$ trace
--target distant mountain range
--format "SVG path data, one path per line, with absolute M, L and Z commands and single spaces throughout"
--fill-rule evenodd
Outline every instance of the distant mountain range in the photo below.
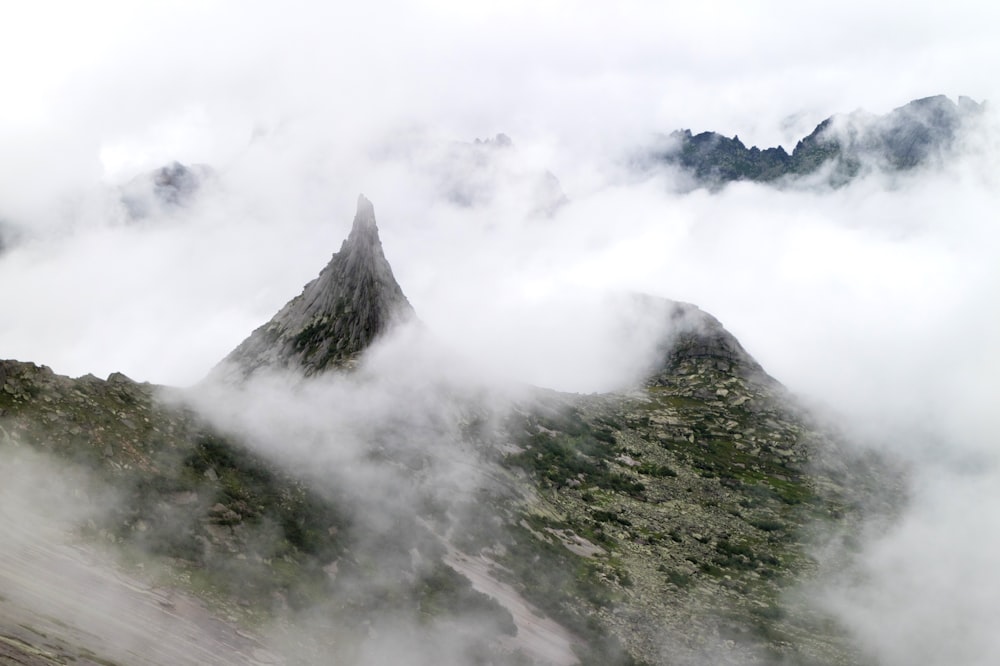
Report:
M 907 171 L 945 157 L 954 149 L 963 129 L 984 110 L 984 105 L 960 96 L 956 104 L 944 95 L 916 99 L 882 116 L 872 115 L 862 111 L 832 116 L 823 121 L 807 136 L 799 140 L 790 155 L 782 146 L 761 149 L 755 146 L 749 148 L 736 136 L 729 138 L 711 131 L 694 134 L 689 130 L 680 130 L 663 137 L 639 160 L 643 165 L 666 164 L 677 167 L 690 177 L 696 185 L 716 188 L 730 182 L 741 181 L 775 183 L 816 174 L 830 184 L 843 185 L 862 174 L 872 171 Z

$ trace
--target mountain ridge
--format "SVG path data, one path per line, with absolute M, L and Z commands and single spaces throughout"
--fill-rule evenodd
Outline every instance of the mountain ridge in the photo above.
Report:
M 351 372 L 372 343 L 415 315 L 384 258 L 371 202 L 361 196 L 351 233 L 318 277 L 228 356 L 210 378 L 222 401 L 240 403 L 229 420 L 219 418 L 200 392 L 151 386 L 120 375 L 71 379 L 30 363 L 0 361 L 0 452 L 8 457 L 27 446 L 90 471 L 94 486 L 78 490 L 84 498 L 110 487 L 123 497 L 81 530 L 84 538 L 101 539 L 167 572 L 174 594 L 208 595 L 236 625 L 246 616 L 271 623 L 298 648 L 287 654 L 261 637 L 276 663 L 318 663 L 334 656 L 362 666 L 384 636 L 413 641 L 411 657 L 440 640 L 452 650 L 414 663 L 486 664 L 573 663 L 588 665 L 674 663 L 703 653 L 707 646 L 728 645 L 716 663 L 859 663 L 855 648 L 816 610 L 787 598 L 787 591 L 818 573 L 803 532 L 821 520 L 849 533 L 867 496 L 881 483 L 877 465 L 857 462 L 830 433 L 817 428 L 718 320 L 692 305 L 647 297 L 636 298 L 660 314 L 666 329 L 657 366 L 631 390 L 587 396 L 535 389 L 516 398 L 484 400 L 462 383 L 432 390 L 435 377 L 363 377 Z M 558 624 L 563 642 L 557 656 L 538 650 L 525 623 L 535 615 Z M 306 376 L 296 390 L 282 396 L 270 384 L 255 398 L 256 381 L 270 368 Z M 0 567 L 0 592 L 15 586 Z M 67 646 L 62 655 L 85 658 L 84 649 Z M 0 595 L 0 636 L 9 605 Z M 302 633 L 319 620 L 320 632 Z M 166 665 L 134 656 L 136 663 Z
M 844 185 L 867 171 L 906 172 L 952 151 L 961 130 L 986 108 L 986 102 L 980 103 L 961 95 L 956 104 L 943 94 L 914 100 L 882 116 L 871 115 L 861 111 L 831 116 L 819 123 L 811 133 L 798 141 L 790 154 L 781 146 L 760 149 L 756 145 L 749 148 L 736 136 L 729 138 L 711 131 L 694 134 L 689 130 L 679 130 L 659 138 L 657 146 L 650 150 L 644 162 L 674 165 L 690 176 L 697 185 L 716 189 L 730 182 L 745 181 L 772 183 L 808 176 L 828 168 L 825 179 L 835 186 Z

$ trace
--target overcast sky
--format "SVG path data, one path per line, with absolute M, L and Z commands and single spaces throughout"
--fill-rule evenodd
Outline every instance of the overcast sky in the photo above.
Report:
M 778 380 L 850 417 L 858 428 L 904 450 L 912 431 L 929 431 L 948 461 L 995 458 L 995 378 L 1000 367 L 998 232 L 1000 134 L 995 110 L 966 138 L 960 158 L 898 181 L 868 178 L 841 190 L 781 191 L 754 185 L 677 195 L 668 174 L 642 178 L 626 169 L 628 155 L 658 132 L 712 129 L 760 146 L 793 144 L 827 116 L 860 108 L 882 114 L 913 99 L 936 94 L 1000 100 L 1000 10 L 984 2 L 835 3 L 491 2 L 95 2 L 31 2 L 6 8 L 0 31 L 0 230 L 17 239 L 0 258 L 0 356 L 35 361 L 69 375 L 122 371 L 138 380 L 189 385 L 312 280 L 347 234 L 360 192 L 373 201 L 387 256 L 419 316 L 454 349 L 500 373 L 565 390 L 592 391 L 620 386 L 635 365 L 612 363 L 622 330 L 599 307 L 605 291 L 636 290 L 695 303 L 719 318 Z M 214 166 L 219 178 L 190 209 L 128 225 L 113 188 L 173 160 Z M 470 208 L 457 205 L 445 196 L 457 177 L 452 143 L 502 133 L 515 142 L 480 178 L 488 193 Z M 569 201 L 550 218 L 532 213 L 532 187 L 546 170 L 557 176 Z M 876 554 L 908 551 L 913 534 L 936 525 L 937 514 L 922 512 Z M 956 545 L 915 569 L 962 556 L 974 533 L 948 521 Z M 914 657 L 903 640 L 884 645 L 870 637 L 876 651 L 903 664 Z M 974 484 L 966 506 L 1000 506 L 990 484 Z M 843 597 L 840 608 L 890 612 L 870 600 Z M 943 602 L 941 608 L 984 618 L 982 605 Z M 898 579 L 884 579 L 887 597 L 904 595 Z M 934 615 L 900 619 L 912 631 Z M 915 600 L 893 598 L 890 608 L 913 608 Z M 975 661 L 946 651 L 939 662 Z M 874 555 L 872 567 L 899 571 Z M 980 651 L 991 647 L 984 623 Z

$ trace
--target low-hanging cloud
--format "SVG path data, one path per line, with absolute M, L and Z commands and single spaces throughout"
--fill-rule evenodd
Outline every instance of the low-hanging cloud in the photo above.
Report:
M 5 645 L 16 649 L 11 658 L 17 661 L 19 646 L 44 646 L 43 655 L 56 660 L 85 662 L 99 659 L 138 664 L 213 664 L 218 666 L 275 661 L 263 643 L 192 595 L 163 583 L 162 566 L 152 561 L 138 562 L 134 554 L 126 567 L 119 552 L 110 546 L 114 539 L 107 530 L 107 518 L 123 499 L 90 471 L 40 453 L 39 448 L 1 430 L 0 450 L 4 463 L 0 470 L 0 528 L 4 536 L 0 570 L 0 618 L 4 623 Z M 35 648 L 29 648 L 23 658 L 30 659 Z

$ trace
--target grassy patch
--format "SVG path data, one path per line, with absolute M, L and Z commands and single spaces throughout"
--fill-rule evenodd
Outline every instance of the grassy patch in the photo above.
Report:
M 559 488 L 576 487 L 583 489 L 598 488 L 626 493 L 637 497 L 646 489 L 642 482 L 613 469 L 610 463 L 620 453 L 615 434 L 605 427 L 593 428 L 579 416 L 575 409 L 529 417 L 528 422 L 514 432 L 521 432 L 517 442 L 523 451 L 505 457 L 506 464 L 533 472 L 544 486 Z

